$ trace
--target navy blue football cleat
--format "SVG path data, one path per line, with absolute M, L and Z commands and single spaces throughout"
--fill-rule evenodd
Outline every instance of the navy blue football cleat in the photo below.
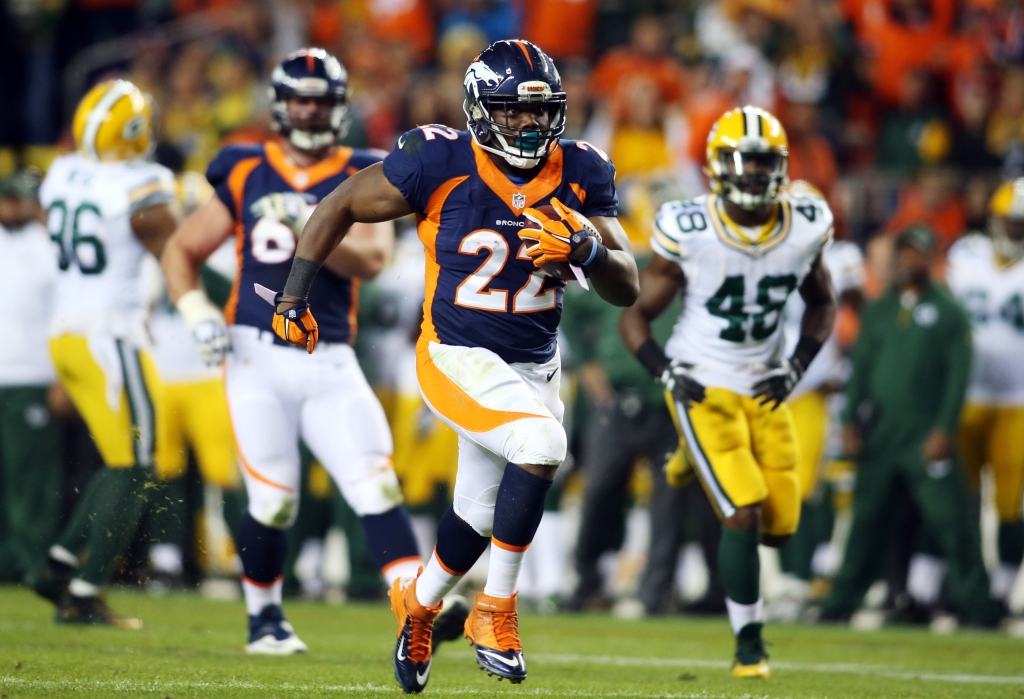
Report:
M 265 606 L 258 616 L 249 615 L 249 634 L 246 652 L 250 654 L 279 655 L 287 655 L 307 652 L 308 648 L 305 643 L 298 638 L 279 605 L 272 604 Z
M 492 597 L 481 592 L 477 594 L 474 607 L 466 622 L 465 634 L 475 649 L 478 666 L 490 676 L 497 676 L 499 680 L 507 679 L 514 684 L 521 683 L 527 677 L 527 669 L 518 632 L 516 594 L 509 598 Z
M 428 683 L 432 660 L 432 634 L 434 621 L 440 611 L 440 607 L 431 608 L 425 607 L 418 602 L 415 593 L 415 580 L 410 577 L 395 580 L 389 592 L 391 607 L 394 612 L 398 626 L 398 635 L 393 657 L 394 675 L 405 693 L 421 693 Z

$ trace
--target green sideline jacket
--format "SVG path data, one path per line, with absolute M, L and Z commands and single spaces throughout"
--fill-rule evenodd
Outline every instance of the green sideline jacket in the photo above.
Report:
M 951 435 L 956 432 L 969 378 L 972 351 L 970 325 L 968 315 L 945 288 L 931 282 L 915 303 L 912 296 L 902 303 L 900 291 L 891 289 L 864 309 L 861 320 L 861 331 L 852 353 L 852 374 L 846 388 L 847 403 L 843 416 L 843 424 L 860 424 L 864 432 L 866 451 L 898 445 L 918 445 L 934 428 L 941 428 Z

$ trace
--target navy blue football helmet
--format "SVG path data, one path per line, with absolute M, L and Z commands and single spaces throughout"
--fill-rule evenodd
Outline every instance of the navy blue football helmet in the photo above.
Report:
M 566 99 L 559 74 L 552 60 L 537 46 L 525 40 L 503 40 L 493 43 L 481 53 L 468 68 L 464 78 L 465 94 L 464 110 L 467 116 L 469 129 L 478 145 L 483 149 L 501 156 L 513 167 L 527 169 L 535 167 L 552 149 L 565 128 Z M 491 109 L 505 106 L 511 103 L 541 103 L 547 107 L 550 119 L 547 129 L 519 129 L 494 120 L 491 115 Z
M 273 69 L 269 94 L 271 103 L 272 127 L 290 141 L 295 147 L 305 151 L 317 151 L 332 145 L 346 134 L 349 123 L 347 72 L 338 59 L 323 49 L 317 48 L 304 48 L 289 54 Z M 333 98 L 334 104 L 332 108 L 328 127 L 322 130 L 299 129 L 292 124 L 288 113 L 287 100 L 293 97 Z

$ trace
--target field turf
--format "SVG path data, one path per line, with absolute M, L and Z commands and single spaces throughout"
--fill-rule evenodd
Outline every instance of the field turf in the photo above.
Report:
M 435 657 L 430 684 L 424 696 L 671 697 L 700 699 L 777 697 L 1010 698 L 1024 697 L 1024 641 L 995 633 L 967 632 L 938 637 L 916 629 L 858 633 L 842 627 L 772 626 L 766 631 L 774 676 L 769 681 L 733 680 L 727 673 L 733 643 L 725 619 L 684 618 L 622 621 L 601 615 L 548 617 L 524 614 L 520 624 L 531 674 L 522 686 L 500 683 L 477 670 L 469 646 L 461 641 L 444 646 Z M 194 697 L 400 697 L 388 657 L 394 641 L 393 617 L 385 605 L 350 605 L 339 607 L 299 602 L 287 605 L 288 616 L 311 649 L 308 655 L 283 658 L 251 658 L 242 651 L 244 612 L 241 602 L 215 602 L 184 594 L 157 599 L 130 593 L 114 593 L 110 602 L 120 613 L 141 616 L 147 624 L 143 631 L 58 627 L 51 622 L 51 609 L 26 591 L 0 586 L 0 699 L 84 697 L 148 697 L 178 699 Z

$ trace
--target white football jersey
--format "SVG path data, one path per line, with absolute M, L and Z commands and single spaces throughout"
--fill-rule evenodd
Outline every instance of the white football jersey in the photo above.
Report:
M 783 309 L 788 299 L 806 277 L 816 257 L 832 239 L 833 215 L 823 198 L 784 193 L 780 199 L 780 215 L 771 234 L 760 244 L 751 244 L 731 228 L 719 213 L 720 201 L 716 195 L 704 195 L 687 202 L 670 202 L 662 207 L 656 218 L 651 244 L 656 253 L 680 265 L 686 277 L 684 308 L 666 348 L 667 356 L 694 364 L 694 376 L 707 387 L 723 387 L 741 395 L 751 395 L 753 384 L 766 373 L 768 363 L 784 357 Z
M 992 240 L 980 234 L 969 234 L 953 244 L 948 256 L 947 282 L 951 290 L 964 306 L 971 317 L 974 349 L 968 399 L 976 402 L 1004 405 L 1024 405 L 1024 296 L 1024 260 L 1019 260 L 1007 267 L 998 264 Z
M 40 198 L 46 210 L 49 233 L 54 242 L 59 270 L 50 335 L 68 332 L 85 335 L 97 332 L 122 337 L 136 334 L 145 315 L 146 301 L 141 282 L 142 261 L 148 253 L 131 228 L 131 216 L 148 207 L 173 201 L 176 192 L 173 174 L 166 167 L 143 161 L 100 163 L 74 153 L 53 161 L 40 190 Z
M 837 296 L 850 289 L 862 288 L 864 281 L 864 255 L 856 244 L 846 241 L 837 241 L 823 250 L 822 260 L 830 275 L 833 287 Z M 794 398 L 828 383 L 845 383 L 849 373 L 848 364 L 834 338 L 831 334 L 791 394 Z M 793 293 L 785 306 L 785 314 L 786 356 L 791 355 L 799 341 L 805 305 L 799 294 Z

